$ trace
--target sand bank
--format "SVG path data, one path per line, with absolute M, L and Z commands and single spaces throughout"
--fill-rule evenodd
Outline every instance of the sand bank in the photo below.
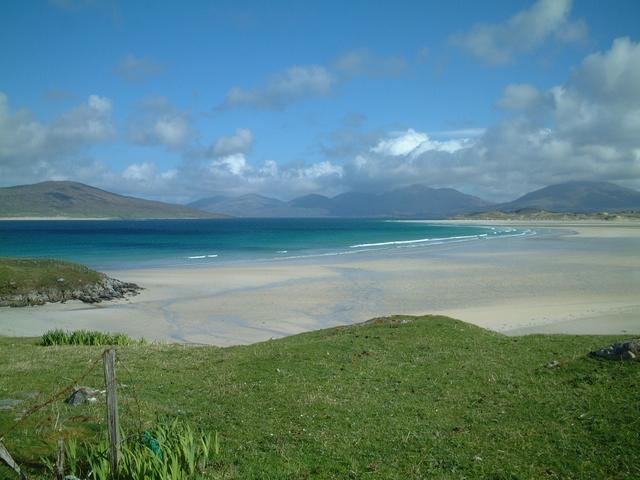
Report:
M 73 303 L 14 309 L 0 308 L 0 333 L 7 335 L 35 335 L 54 327 L 73 329 L 85 328 L 125 332 L 150 339 L 227 345 L 255 342 L 316 329 L 363 321 L 378 315 L 443 313 L 510 335 L 536 332 L 640 334 L 640 224 L 600 222 L 570 224 L 551 222 L 531 225 L 539 233 L 533 236 L 479 240 L 458 244 L 425 246 L 318 259 L 283 260 L 263 263 L 184 268 L 110 271 L 108 275 L 144 286 L 146 291 L 132 299 L 96 305 Z M 516 225 L 516 222 L 484 222 L 480 224 Z

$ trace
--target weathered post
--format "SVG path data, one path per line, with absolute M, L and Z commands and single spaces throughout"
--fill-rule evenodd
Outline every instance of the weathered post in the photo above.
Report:
M 64 457 L 65 453 L 64 448 L 64 440 L 61 436 L 58 440 L 58 450 L 56 460 L 56 480 L 64 480 Z
M 120 439 L 119 422 L 117 402 L 115 363 L 115 349 L 107 349 L 103 354 L 106 392 L 107 416 L 109 447 L 109 456 L 112 478 L 116 478 L 120 457 Z

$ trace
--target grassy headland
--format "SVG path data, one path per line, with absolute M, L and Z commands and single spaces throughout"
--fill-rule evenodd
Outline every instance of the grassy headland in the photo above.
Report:
M 214 478 L 489 478 L 493 479 L 542 478 L 638 478 L 640 474 L 640 438 L 638 434 L 640 403 L 640 362 L 612 362 L 586 357 L 587 353 L 620 337 L 549 335 L 508 337 L 445 317 L 392 317 L 352 326 L 318 331 L 252 345 L 226 348 L 149 345 L 118 347 L 121 420 L 129 431 L 151 424 L 158 415 L 178 416 L 199 427 L 219 433 L 222 447 Z M 36 339 L 0 338 L 0 365 L 4 365 L 0 399 L 23 400 L 15 408 L 0 411 L 0 433 L 13 426 L 17 412 L 39 402 L 82 373 L 103 350 L 99 347 L 41 347 Z M 91 439 L 104 435 L 104 402 L 73 408 L 58 401 L 37 412 L 4 439 L 14 457 L 38 478 L 39 457 L 53 454 L 58 434 Z M 100 388 L 104 379 L 99 367 L 82 384 Z M 546 365 L 555 360 L 560 364 L 552 369 Z
M 96 302 L 112 298 L 121 298 L 130 293 L 134 293 L 140 288 L 135 285 L 112 279 L 101 273 L 79 264 L 59 260 L 45 259 L 31 259 L 0 257 L 0 306 L 21 306 L 32 305 L 76 299 L 88 302 Z

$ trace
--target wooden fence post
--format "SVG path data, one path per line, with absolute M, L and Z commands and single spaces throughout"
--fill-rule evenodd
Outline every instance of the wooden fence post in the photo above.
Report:
M 107 419 L 109 443 L 109 456 L 112 478 L 116 478 L 120 457 L 120 437 L 119 422 L 117 400 L 117 390 L 115 367 L 115 349 L 107 349 L 103 354 L 106 391 Z
M 65 455 L 64 444 L 64 440 L 61 436 L 58 440 L 58 450 L 56 460 L 56 480 L 64 480 L 64 463 Z

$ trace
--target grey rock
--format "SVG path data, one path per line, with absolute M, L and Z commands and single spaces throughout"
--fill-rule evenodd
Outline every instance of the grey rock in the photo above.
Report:
M 68 405 L 76 406 L 82 405 L 86 403 L 93 403 L 97 401 L 97 396 L 104 392 L 97 390 L 93 389 L 89 387 L 77 387 L 65 401 Z
M 14 399 L 1 399 L 0 402 L 0 410 L 7 410 L 11 409 L 22 402 L 22 400 Z
M 601 349 L 589 353 L 591 356 L 613 360 L 637 360 L 640 355 L 640 339 L 637 338 L 614 343 Z
M 554 360 L 546 364 L 546 367 L 549 368 L 556 368 L 560 366 L 560 362 L 556 360 Z
M 16 307 L 36 305 L 42 305 L 46 303 L 50 303 L 65 302 L 71 300 L 79 300 L 85 303 L 98 303 L 105 301 L 124 298 L 138 294 L 143 289 L 136 284 L 125 282 L 103 275 L 99 282 L 85 287 L 81 289 L 68 290 L 64 289 L 52 289 L 45 291 L 31 292 L 27 294 L 6 295 L 0 298 L 0 306 L 9 306 Z M 59 284 L 65 283 L 62 277 L 57 280 Z
M 631 351 L 624 351 L 621 356 L 623 360 L 633 360 L 637 357 L 635 353 Z

